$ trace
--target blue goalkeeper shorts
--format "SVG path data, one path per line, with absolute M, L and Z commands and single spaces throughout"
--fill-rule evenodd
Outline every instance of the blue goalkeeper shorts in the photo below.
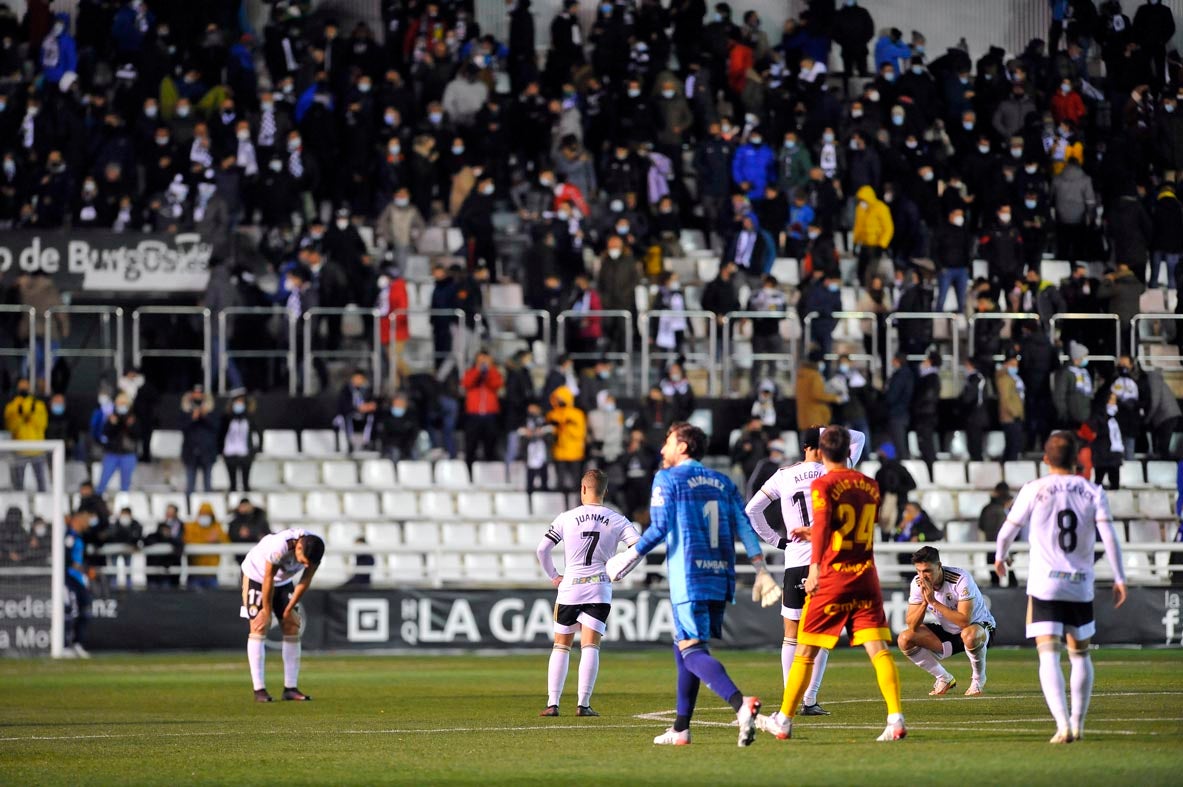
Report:
M 727 603 L 723 601 L 698 601 L 673 604 L 673 613 L 675 628 L 675 641 L 694 640 L 705 642 L 713 638 L 717 639 L 722 636 L 724 616 Z

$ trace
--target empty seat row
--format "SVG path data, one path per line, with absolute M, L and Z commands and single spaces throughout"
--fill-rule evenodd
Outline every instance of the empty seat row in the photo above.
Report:
M 307 456 L 312 457 L 329 457 L 344 453 L 337 431 L 333 429 L 306 429 L 299 432 L 295 430 L 267 429 L 262 432 L 261 453 L 266 456 L 281 457 Z M 180 459 L 183 442 L 182 432 L 175 430 L 157 429 L 153 431 L 150 441 L 150 448 L 153 456 L 159 459 Z
M 931 477 L 926 463 L 918 459 L 909 459 L 901 462 L 915 481 L 918 489 L 969 489 L 990 490 L 1004 480 L 1013 492 L 1026 483 L 1047 474 L 1047 466 L 1031 460 L 1019 460 L 999 463 L 991 461 L 969 462 L 954 460 L 936 460 L 933 464 Z M 1176 489 L 1177 464 L 1169 461 L 1150 461 L 1145 464 L 1137 460 L 1125 461 L 1121 468 L 1121 484 L 1122 488 L 1169 490 Z M 881 466 L 878 461 L 863 461 L 858 468 L 861 472 L 873 476 Z
M 990 492 L 975 490 L 941 490 L 927 489 L 911 495 L 937 524 L 957 520 L 971 520 L 975 525 L 981 512 L 990 499 Z M 1155 520 L 1155 526 L 1162 520 L 1174 519 L 1175 513 L 1175 494 L 1165 491 L 1144 489 L 1140 490 L 1119 489 L 1107 491 L 1111 515 L 1116 520 Z M 1138 540 L 1131 535 L 1130 540 Z

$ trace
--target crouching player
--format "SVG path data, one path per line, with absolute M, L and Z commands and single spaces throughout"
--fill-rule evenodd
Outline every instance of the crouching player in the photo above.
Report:
M 926 545 L 913 554 L 912 559 L 918 573 L 911 586 L 905 629 L 898 637 L 898 647 L 912 662 L 931 674 L 935 680 L 930 696 L 943 695 L 956 686 L 956 680 L 940 662 L 954 653 L 965 652 L 971 664 L 972 678 L 966 696 L 980 696 L 986 683 L 986 650 L 996 623 L 969 571 L 942 565 L 938 550 Z M 923 623 L 926 611 L 933 615 L 938 624 Z
M 612 593 L 610 580 L 605 570 L 605 562 L 616 553 L 620 541 L 630 548 L 641 537 L 628 518 L 602 505 L 607 488 L 607 476 L 602 470 L 591 469 L 581 479 L 581 506 L 557 516 L 537 547 L 537 557 L 544 571 L 558 590 L 555 612 L 555 638 L 548 670 L 548 705 L 539 715 L 546 717 L 559 716 L 559 704 L 568 670 L 571 646 L 576 632 L 582 626 L 576 716 L 599 716 L 589 704 L 599 668 L 599 649 L 609 613 Z M 564 573 L 560 575 L 554 565 L 550 552 L 560 543 L 564 543 L 565 563 Z
M 322 539 L 301 529 L 293 528 L 267 535 L 251 549 L 241 564 L 243 575 L 243 606 L 240 614 L 250 622 L 247 651 L 256 702 L 272 702 L 273 698 L 267 692 L 264 678 L 265 658 L 265 639 L 273 614 L 278 618 L 283 633 L 282 658 L 284 669 L 283 700 L 306 701 L 312 699 L 298 689 L 301 648 L 300 644 L 301 620 L 298 603 L 308 588 L 326 549 Z M 295 577 L 303 572 L 298 583 L 293 584 Z

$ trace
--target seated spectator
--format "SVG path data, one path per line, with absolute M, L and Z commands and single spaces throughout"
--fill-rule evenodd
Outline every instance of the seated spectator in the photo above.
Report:
M 219 453 L 218 432 L 213 397 L 205 393 L 202 385 L 195 385 L 191 392 L 182 397 L 181 408 L 185 418 L 182 428 L 182 440 L 181 457 L 186 473 L 185 495 L 191 495 L 195 490 L 197 475 L 201 471 L 204 492 L 211 491 L 212 468 Z
M 143 538 L 143 527 L 134 517 L 130 507 L 123 507 L 117 517 L 112 520 L 111 525 L 102 536 L 101 543 L 126 545 L 132 548 L 137 548 L 141 545 Z M 115 565 L 123 565 L 125 572 L 125 588 L 130 590 L 132 586 L 131 565 L 131 554 L 121 554 L 115 556 L 114 561 Z
M 120 476 L 120 491 L 129 492 L 137 462 L 136 454 L 139 431 L 138 419 L 131 411 L 131 404 L 127 395 L 121 392 L 115 396 L 113 412 L 107 416 L 102 428 L 102 443 L 104 448 L 101 473 L 98 488 L 100 493 L 104 492 L 112 476 L 118 469 Z
M 354 573 L 345 581 L 344 586 L 357 586 L 366 587 L 371 585 L 373 572 L 376 565 L 376 559 L 373 554 L 365 553 L 355 553 L 353 557 Z M 355 546 L 365 545 L 367 543 L 364 536 L 358 536 L 355 540 Z
M 760 382 L 756 398 L 752 403 L 751 412 L 751 417 L 760 421 L 765 432 L 770 435 L 775 434 L 778 421 L 776 406 L 776 384 L 771 380 L 766 379 Z
M 942 532 L 932 521 L 928 514 L 915 501 L 908 501 L 904 507 L 903 513 L 893 530 L 885 535 L 888 540 L 899 543 L 921 543 L 941 540 L 943 536 Z M 900 553 L 897 557 L 897 562 L 910 566 L 912 561 L 908 554 Z M 914 573 L 910 571 L 901 573 L 901 578 L 910 580 Z
M 145 558 L 147 569 L 147 585 L 149 589 L 169 589 L 178 587 L 179 581 L 177 570 L 180 564 L 180 557 L 183 547 L 182 537 L 167 519 L 158 524 L 155 530 L 144 538 Z M 176 506 L 168 506 L 172 510 L 173 520 L 179 524 L 176 518 Z
M 648 509 L 653 478 L 658 469 L 659 461 L 658 452 L 646 443 L 645 434 L 642 430 L 632 429 L 629 433 L 629 440 L 621 460 L 625 476 L 623 493 L 624 499 L 623 512 L 635 521 L 648 521 Z
M 1125 447 L 1120 422 L 1118 397 L 1115 393 L 1101 394 L 1104 398 L 1099 400 L 1087 425 L 1086 433 L 1092 433 L 1088 444 L 1091 449 L 1091 460 L 1094 472 L 1093 482 L 1110 490 L 1120 489 L 1120 468 L 1123 462 Z
M 406 393 L 400 391 L 390 400 L 390 405 L 378 414 L 374 435 L 374 447 L 385 457 L 395 462 L 405 459 L 417 459 L 416 443 L 422 429 L 417 413 L 413 410 Z
M 361 369 L 355 369 L 351 374 L 349 382 L 343 386 L 337 397 L 336 415 L 333 420 L 334 425 L 341 433 L 346 451 L 350 452 L 363 449 L 370 441 L 374 424 L 374 418 L 377 408 L 367 376 Z
M 669 408 L 668 419 L 667 423 L 671 423 L 688 420 L 696 406 L 696 398 L 692 387 L 686 378 L 682 364 L 674 361 L 668 368 L 665 376 L 659 384 L 660 390 Z
M 591 451 L 591 458 L 603 469 L 611 468 L 623 453 L 625 436 L 623 415 L 617 408 L 615 396 L 609 390 L 601 390 L 597 396 L 597 407 L 588 413 L 588 434 Z
M 22 561 L 29 541 L 29 535 L 25 530 L 22 523 L 23 517 L 21 509 L 15 506 L 10 506 L 5 513 L 4 519 L 0 521 L 0 565 L 7 564 L 14 565 Z
M 243 497 L 239 501 L 227 525 L 229 541 L 233 543 L 245 543 L 254 545 L 264 537 L 272 532 L 265 509 L 255 506 L 248 497 Z M 240 564 L 245 555 L 235 557 Z
M 261 449 L 262 433 L 253 418 L 254 400 L 249 398 L 243 393 L 239 393 L 231 401 L 222 421 L 218 443 L 229 475 L 231 492 L 238 491 L 240 481 L 242 491 L 250 492 L 250 474 L 254 456 Z
M 992 544 L 996 542 L 998 534 L 1004 523 L 1013 501 L 1013 497 L 1006 482 L 999 482 L 993 489 L 989 501 L 980 513 L 978 521 L 978 528 L 983 541 Z M 996 587 L 1000 586 L 1000 580 L 996 573 L 991 570 L 990 575 L 992 586 Z M 1013 572 L 1008 572 L 1008 584 L 1013 587 L 1017 581 Z
M 212 505 L 208 502 L 203 502 L 199 508 L 196 518 L 184 525 L 183 542 L 185 546 L 228 543 L 230 539 L 222 525 L 216 520 Z M 189 573 L 187 584 L 188 589 L 193 590 L 217 589 L 218 585 L 216 570 L 220 562 L 220 555 L 191 555 L 188 560 L 189 569 L 198 569 Z
M 731 465 L 738 465 L 742 478 L 747 479 L 751 477 L 756 467 L 768 454 L 769 439 L 766 435 L 762 420 L 753 416 L 744 426 L 737 440 L 731 448 Z
M 523 446 L 526 469 L 526 493 L 549 489 L 548 474 L 551 446 L 554 442 L 555 428 L 544 415 L 541 406 L 536 400 L 528 401 L 524 423 L 518 428 L 519 442 Z

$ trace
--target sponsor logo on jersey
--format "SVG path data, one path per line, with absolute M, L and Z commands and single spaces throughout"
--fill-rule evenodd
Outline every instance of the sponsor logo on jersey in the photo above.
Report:
M 823 614 L 830 615 L 838 614 L 844 612 L 851 612 L 863 610 L 869 610 L 877 608 L 883 602 L 875 599 L 856 599 L 851 601 L 841 602 L 836 602 L 825 605 L 822 609 Z
M 730 568 L 728 561 L 722 560 L 700 560 L 695 560 L 696 567 L 701 570 L 724 571 Z
M 832 570 L 838 573 L 854 575 L 860 575 L 875 565 L 873 559 L 856 563 L 850 563 L 836 562 L 831 565 Z
M 652 491 L 650 507 L 659 507 L 664 506 L 664 496 L 661 487 L 655 486 Z

